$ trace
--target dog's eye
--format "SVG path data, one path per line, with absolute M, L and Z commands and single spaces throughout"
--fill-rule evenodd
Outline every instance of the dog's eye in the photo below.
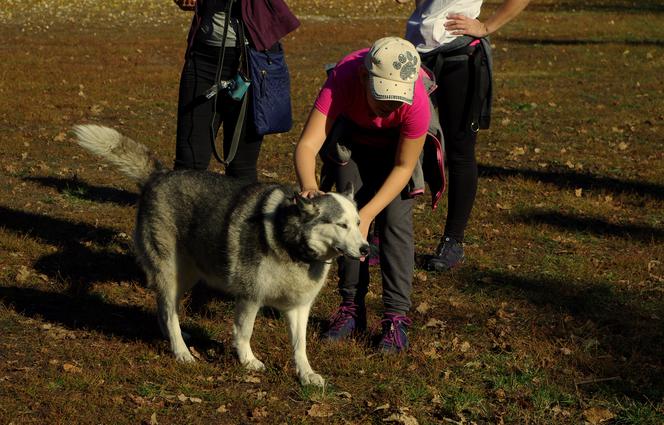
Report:
M 343 229 L 348 229 L 348 225 L 344 223 L 336 223 L 337 226 Z

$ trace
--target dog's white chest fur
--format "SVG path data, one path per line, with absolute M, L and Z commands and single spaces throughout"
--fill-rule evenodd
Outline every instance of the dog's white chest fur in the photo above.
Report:
M 324 284 L 331 264 L 322 262 L 310 264 L 287 262 L 273 255 L 268 255 L 259 263 L 255 290 L 257 298 L 266 304 L 275 307 L 287 309 L 292 307 L 309 303 L 314 299 Z

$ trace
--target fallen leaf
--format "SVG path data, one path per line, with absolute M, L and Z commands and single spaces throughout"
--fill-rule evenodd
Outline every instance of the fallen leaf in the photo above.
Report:
M 104 108 L 100 105 L 94 105 L 90 107 L 90 111 L 92 115 L 98 115 L 102 112 Z
M 512 150 L 511 154 L 517 156 L 525 155 L 526 151 L 523 147 L 517 147 Z
M 82 369 L 81 368 L 69 363 L 65 363 L 64 365 L 63 363 L 63 370 L 68 373 L 81 373 L 82 371 Z
M 156 417 L 156 412 L 153 412 L 150 418 L 150 425 L 158 425 L 157 416 Z
M 215 410 L 219 413 L 223 413 L 221 414 L 228 412 L 228 408 L 227 410 L 226 405 L 221 405 Z
M 243 379 L 243 382 L 248 383 L 260 383 L 261 381 L 261 379 L 259 377 L 250 375 L 249 376 L 245 376 Z
M 307 411 L 307 415 L 313 417 L 328 417 L 333 415 L 334 411 L 332 407 L 326 404 L 321 404 L 317 403 L 312 405 L 310 409 Z
M 268 415 L 267 408 L 264 406 L 260 407 L 258 407 L 252 410 L 250 414 L 250 417 L 255 419 L 267 417 Z
M 420 314 L 425 314 L 431 307 L 427 302 L 423 302 L 419 304 L 420 305 L 416 308 L 416 312 Z
M 55 136 L 53 137 L 53 141 L 58 142 L 62 142 L 66 140 L 66 133 L 64 132 L 60 132 Z
M 582 190 L 582 188 L 579 188 L 575 189 L 575 196 L 578 198 L 582 197 L 583 188 Z
M 31 274 L 27 267 L 25 266 L 20 266 L 19 270 L 16 274 L 15 278 L 18 283 L 26 283 L 29 278 Z
M 385 403 L 385 404 L 380 405 L 375 408 L 374 411 L 377 411 L 386 410 L 390 408 L 390 404 L 389 403 Z
M 351 399 L 352 397 L 351 393 L 344 391 L 339 391 L 341 392 L 337 392 L 336 395 L 342 398 Z
M 144 398 L 138 395 L 131 394 L 127 397 L 134 403 L 139 406 L 145 405 L 147 402 L 148 401 Z
M 445 326 L 445 322 L 435 318 L 431 318 L 425 323 L 424 327 L 427 328 L 442 328 Z
M 441 357 L 437 352 L 436 347 L 432 346 L 429 346 L 429 347 L 423 350 L 423 354 L 432 359 L 437 359 Z
M 265 170 L 261 170 L 261 175 L 265 176 L 266 177 L 275 179 L 278 178 L 278 173 L 274 172 L 270 172 Z
M 398 413 L 394 413 L 383 420 L 383 422 L 392 422 L 407 425 L 418 425 L 418 422 L 416 418 L 408 414 L 406 409 L 401 408 Z
M 584 418 L 592 425 L 597 425 L 615 418 L 615 415 L 607 409 L 599 407 L 592 407 L 585 410 L 583 413 Z
M 198 360 L 203 360 L 203 359 L 200 353 L 192 346 L 190 348 L 189 346 L 190 353 L 191 351 L 192 356 Z

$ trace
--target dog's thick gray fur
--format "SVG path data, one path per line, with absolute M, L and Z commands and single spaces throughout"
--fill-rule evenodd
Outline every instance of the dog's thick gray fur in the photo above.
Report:
M 253 354 L 250 343 L 255 317 L 260 307 L 265 305 L 277 308 L 287 317 L 297 373 L 302 384 L 324 385 L 324 379 L 312 370 L 306 355 L 306 328 L 311 305 L 326 280 L 332 259 L 341 254 L 357 258 L 367 253 L 368 245 L 359 230 L 359 215 L 350 194 L 328 194 L 311 199 L 296 196 L 292 187 L 263 183 L 243 184 L 232 178 L 205 171 L 169 171 L 153 158 L 146 147 L 107 127 L 92 125 L 74 126 L 78 144 L 115 165 L 123 172 L 137 181 L 141 190 L 138 206 L 134 239 L 135 254 L 146 275 L 148 284 L 157 291 L 158 319 L 161 330 L 169 339 L 172 351 L 178 360 L 188 362 L 195 361 L 183 339 L 178 317 L 178 306 L 183 295 L 199 280 L 236 297 L 236 311 L 233 330 L 234 343 L 240 362 L 249 369 L 259 370 L 265 367 Z

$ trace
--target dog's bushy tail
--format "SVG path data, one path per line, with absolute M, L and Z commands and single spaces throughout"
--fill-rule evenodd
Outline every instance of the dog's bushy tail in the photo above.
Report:
M 77 138 L 76 142 L 83 148 L 100 157 L 119 168 L 121 172 L 133 179 L 141 186 L 145 183 L 152 174 L 158 171 L 166 170 L 164 166 L 154 157 L 146 146 L 127 137 L 112 128 L 96 125 L 77 125 L 73 127 L 73 132 Z

